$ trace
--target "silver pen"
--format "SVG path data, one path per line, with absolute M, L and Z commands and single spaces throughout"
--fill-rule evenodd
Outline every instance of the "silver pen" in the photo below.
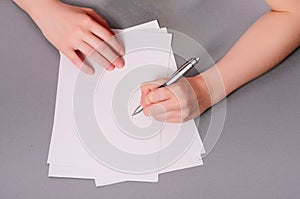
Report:
M 184 76 L 187 72 L 199 62 L 200 58 L 199 57 L 195 58 L 192 58 L 185 63 L 174 72 L 169 80 L 157 88 L 160 88 L 165 87 L 177 82 L 180 78 Z M 144 110 L 143 109 L 143 108 L 140 104 L 135 110 L 132 115 L 132 116 L 136 115 Z

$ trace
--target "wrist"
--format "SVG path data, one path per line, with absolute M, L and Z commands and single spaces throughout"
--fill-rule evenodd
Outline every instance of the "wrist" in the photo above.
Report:
M 212 102 L 210 94 L 209 89 L 202 75 L 199 74 L 191 78 L 191 79 L 190 83 L 193 89 L 197 99 L 199 110 L 200 108 L 200 114 L 202 113 L 212 105 Z
M 210 98 L 211 106 L 217 103 L 226 97 L 226 92 L 221 74 L 219 70 L 215 65 L 207 70 L 198 75 L 201 76 L 204 82 L 205 82 L 206 88 L 208 90 Z
M 41 14 L 40 13 L 42 14 L 44 9 L 48 9 L 50 5 L 51 6 L 55 4 L 60 3 L 60 0 L 42 0 L 44 1 L 38 0 L 28 0 L 30 1 L 22 0 L 12 0 L 29 15 L 33 18 L 37 17 Z

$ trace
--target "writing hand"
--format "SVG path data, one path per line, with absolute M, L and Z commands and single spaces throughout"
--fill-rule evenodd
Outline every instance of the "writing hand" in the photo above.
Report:
M 167 79 L 162 79 L 156 80 L 152 82 L 147 82 L 142 84 L 141 89 L 142 94 L 140 103 L 144 110 L 144 114 L 147 116 L 152 116 L 155 120 L 170 122 L 175 123 L 184 122 L 194 118 L 203 113 L 206 109 L 210 107 L 210 98 L 209 91 L 206 86 L 205 82 L 201 75 L 196 76 L 188 78 L 181 78 L 178 82 L 166 87 L 158 88 L 162 83 L 166 82 Z

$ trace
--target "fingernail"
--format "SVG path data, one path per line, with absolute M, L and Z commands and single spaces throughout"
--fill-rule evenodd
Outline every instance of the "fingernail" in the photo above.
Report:
M 115 70 L 114 69 L 115 67 L 113 65 L 109 65 L 106 69 L 109 71 Z
M 86 72 L 90 75 L 93 75 L 94 73 L 94 71 L 93 70 L 89 70 Z
M 123 68 L 124 67 L 124 63 L 123 60 L 119 59 L 116 64 L 116 67 L 119 68 Z
M 94 74 L 94 70 L 88 67 L 87 68 L 83 68 L 82 71 L 87 74 L 89 75 L 93 75 Z

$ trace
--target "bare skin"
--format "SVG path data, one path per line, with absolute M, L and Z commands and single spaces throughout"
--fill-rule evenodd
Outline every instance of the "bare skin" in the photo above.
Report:
M 121 57 L 124 53 L 124 50 L 122 46 L 115 38 L 113 33 L 110 29 L 107 22 L 92 9 L 73 6 L 63 3 L 58 0 L 14 0 L 14 2 L 27 12 L 39 27 L 44 35 L 57 49 L 63 53 L 78 67 L 84 72 L 88 74 L 93 74 L 94 72 L 93 68 L 84 63 L 84 56 L 88 55 L 107 70 L 112 70 L 116 68 L 121 68 L 124 66 L 124 62 Z
M 215 65 L 206 71 L 194 77 L 182 79 L 175 84 L 164 88 L 157 89 L 158 85 L 165 80 L 157 80 L 152 82 L 144 83 L 141 87 L 142 96 L 141 99 L 141 104 L 144 108 L 144 114 L 153 117 L 158 120 L 170 122 L 183 122 L 197 117 L 207 109 L 221 100 L 239 87 L 270 70 L 284 59 L 300 45 L 300 0 L 266 0 L 271 10 L 255 22 L 242 36 L 225 56 Z M 123 48 L 119 42 L 114 39 L 113 34 L 106 21 L 95 12 L 88 8 L 77 7 L 65 4 L 57 0 L 14 0 L 18 5 L 28 13 L 40 28 L 44 35 L 55 47 L 66 55 L 76 66 L 80 67 L 82 71 L 88 74 L 93 74 L 94 72 L 92 68 L 84 64 L 80 54 L 87 55 L 94 51 L 92 58 L 100 64 L 110 70 L 123 67 L 125 62 L 120 58 L 124 53 Z
M 300 0 L 266 0 L 271 10 L 255 22 L 242 36 L 222 59 L 208 70 L 194 77 L 179 81 L 175 84 L 168 87 L 157 89 L 157 85 L 161 80 L 145 83 L 141 87 L 142 96 L 141 99 L 141 104 L 144 108 L 144 114 L 153 117 L 158 120 L 170 122 L 183 122 L 194 118 L 202 113 L 207 109 L 221 100 L 232 92 L 246 83 L 263 74 L 277 65 L 300 45 Z

